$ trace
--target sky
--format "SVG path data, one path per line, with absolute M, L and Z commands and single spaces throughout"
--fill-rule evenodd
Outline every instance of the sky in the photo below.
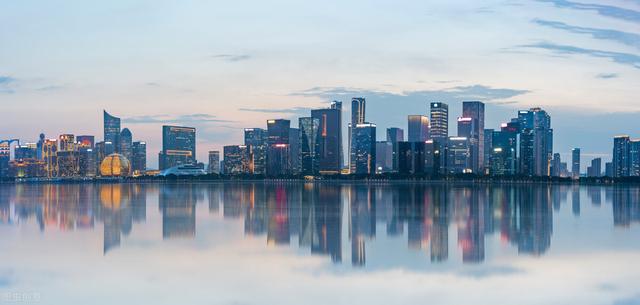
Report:
M 367 100 L 367 120 L 378 125 L 378 138 L 383 140 L 386 127 L 406 127 L 407 114 L 427 114 L 429 101 L 449 102 L 451 122 L 460 115 L 462 100 L 479 100 L 487 103 L 486 128 L 494 128 L 516 116 L 516 110 L 541 106 L 551 114 L 555 148 L 567 161 L 572 147 L 582 147 L 584 168 L 592 157 L 610 159 L 613 136 L 620 134 L 640 137 L 637 120 L 640 108 L 640 0 L 594 1 L 543 0 L 537 1 L 376 1 L 203 1 L 116 0 L 106 1 L 55 1 L 9 0 L 0 2 L 0 139 L 19 138 L 24 142 L 35 141 L 41 132 L 52 138 L 64 133 L 91 134 L 102 140 L 102 109 L 122 118 L 124 127 L 131 129 L 134 139 L 148 142 L 148 166 L 156 167 L 163 124 L 178 124 L 197 127 L 197 158 L 206 162 L 208 150 L 221 150 L 224 145 L 241 144 L 243 127 L 266 127 L 266 119 L 289 118 L 297 126 L 297 117 L 309 114 L 310 109 L 326 107 L 332 99 L 342 100 L 346 107 L 343 117 L 348 117 L 351 96 L 364 96 Z M 457 133 L 453 123 L 449 133 Z

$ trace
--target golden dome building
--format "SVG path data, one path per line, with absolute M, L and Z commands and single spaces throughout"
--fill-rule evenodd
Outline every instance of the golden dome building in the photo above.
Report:
M 122 155 L 114 153 L 106 157 L 105 157 L 100 166 L 100 172 L 101 176 L 106 177 L 123 177 L 130 176 L 131 172 L 131 167 L 130 163 L 128 159 Z

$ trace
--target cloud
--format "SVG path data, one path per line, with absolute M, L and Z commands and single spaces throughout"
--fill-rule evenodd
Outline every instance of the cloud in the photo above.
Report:
M 596 74 L 596 78 L 603 79 L 610 79 L 619 77 L 619 75 L 615 73 L 601 73 L 597 75 Z
M 617 63 L 631 66 L 640 69 L 640 56 L 634 54 L 617 52 L 606 51 L 576 47 L 577 46 L 562 45 L 545 42 L 518 46 L 520 48 L 527 48 L 548 50 L 555 54 L 568 55 L 585 55 L 600 58 L 605 58 Z
M 155 115 L 147 115 L 124 118 L 123 121 L 130 124 L 156 124 L 163 123 L 161 124 L 176 123 L 188 124 L 201 123 L 231 123 L 235 121 L 219 119 L 215 116 L 207 114 L 197 113 L 195 114 L 190 114 L 180 115 L 174 116 L 165 114 Z
M 237 110 L 241 111 L 250 112 L 269 113 L 290 114 L 297 114 L 308 115 L 311 110 L 311 108 L 303 107 L 293 107 L 291 108 L 283 108 L 279 109 L 275 108 L 240 108 Z
M 223 61 L 232 62 L 236 62 L 248 60 L 252 58 L 250 55 L 242 54 L 215 54 L 217 55 L 212 55 L 211 58 L 225 60 Z
M 614 30 L 593 28 L 574 26 L 561 22 L 538 19 L 534 19 L 532 22 L 539 25 L 567 31 L 572 33 L 583 34 L 590 34 L 593 38 L 603 40 L 609 40 L 617 42 L 640 49 L 640 35 L 638 34 L 625 32 Z
M 538 2 L 551 3 L 555 6 L 561 8 L 565 8 L 578 10 L 593 11 L 600 15 L 612 18 L 638 23 L 640 23 L 640 12 L 638 11 L 628 9 L 615 6 L 596 4 L 590 4 L 580 3 L 564 0 L 538 0 Z
M 405 97 L 409 98 L 416 97 L 421 98 L 425 101 L 444 101 L 481 100 L 487 102 L 498 102 L 498 100 L 506 99 L 525 94 L 531 92 L 526 90 L 499 88 L 493 88 L 488 86 L 478 85 L 472 85 L 470 86 L 459 86 L 438 90 L 429 90 L 407 91 L 396 93 L 375 90 L 341 87 L 333 87 L 329 88 L 321 87 L 316 87 L 301 91 L 292 93 L 291 95 L 298 96 L 315 96 L 323 98 L 350 98 L 356 96 L 374 97 L 385 99 L 401 98 Z M 504 103 L 504 101 L 499 102 Z
M 15 90 L 10 86 L 17 81 L 16 80 L 16 79 L 12 77 L 8 76 L 1 76 L 0 74 L 0 93 L 5 93 L 10 94 L 15 92 Z

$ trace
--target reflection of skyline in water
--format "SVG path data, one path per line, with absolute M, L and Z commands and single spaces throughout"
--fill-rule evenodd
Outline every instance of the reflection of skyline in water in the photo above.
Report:
M 221 214 L 224 219 L 237 219 L 244 222 L 244 235 L 264 237 L 268 246 L 293 245 L 317 255 L 328 256 L 334 263 L 341 263 L 344 255 L 350 255 L 352 266 L 365 266 L 377 234 L 406 239 L 406 249 L 386 249 L 390 251 L 425 251 L 433 264 L 450 261 L 450 242 L 456 242 L 463 263 L 481 263 L 486 259 L 485 243 L 488 237 L 495 236 L 514 247 L 519 254 L 544 255 L 552 246 L 553 218 L 563 204 L 570 202 L 571 214 L 579 218 L 581 214 L 581 204 L 590 204 L 597 207 L 610 204 L 614 227 L 627 227 L 640 221 L 640 189 L 632 187 L 562 186 L 530 185 L 484 186 L 397 184 L 369 185 L 360 184 L 236 183 L 210 184 L 59 184 L 7 185 L 0 188 L 0 219 L 2 223 L 16 225 L 34 220 L 40 231 L 55 229 L 63 231 L 104 229 L 103 250 L 105 254 L 120 246 L 121 239 L 129 235 L 133 227 L 145 223 L 148 196 L 156 196 L 161 217 L 163 239 L 190 239 L 196 236 L 196 212 L 198 203 L 206 203 L 211 214 Z

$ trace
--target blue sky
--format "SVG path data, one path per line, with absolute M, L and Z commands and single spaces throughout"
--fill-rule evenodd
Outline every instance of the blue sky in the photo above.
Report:
M 623 133 L 640 138 L 637 121 L 640 110 L 640 0 L 596 1 L 325 1 L 321 2 L 297 1 L 20 1 L 0 1 L 0 101 L 3 117 L 0 121 L 0 136 L 35 141 L 41 131 L 51 138 L 63 133 L 94 134 L 102 138 L 101 117 L 102 108 L 125 119 L 123 125 L 131 129 L 135 138 L 149 142 L 149 164 L 155 166 L 160 145 L 162 121 L 198 127 L 198 158 L 205 161 L 206 151 L 241 142 L 243 127 L 263 127 L 267 118 L 295 118 L 338 97 L 347 103 L 351 96 L 366 96 L 368 120 L 377 123 L 380 130 L 393 126 L 406 127 L 406 115 L 426 113 L 428 101 L 449 102 L 454 119 L 460 112 L 460 102 L 466 98 L 487 102 L 487 128 L 495 127 L 514 116 L 517 109 L 541 106 L 552 114 L 556 150 L 567 155 L 574 146 L 582 147 L 586 158 L 609 155 L 613 135 Z

